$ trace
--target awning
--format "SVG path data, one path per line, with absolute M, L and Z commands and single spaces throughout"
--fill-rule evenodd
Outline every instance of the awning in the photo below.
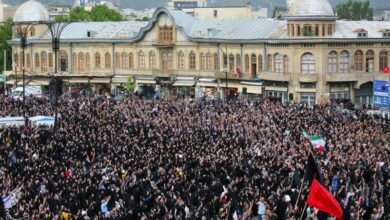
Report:
M 193 81 L 177 81 L 172 85 L 175 86 L 186 86 L 190 87 L 195 85 L 195 82 Z
M 78 83 L 82 84 L 85 83 L 89 83 L 89 79 L 87 78 L 70 78 L 68 81 L 68 83 L 72 84 L 76 84 Z
M 273 86 L 269 86 L 265 88 L 267 91 L 272 91 L 287 92 L 288 90 L 288 88 L 284 87 L 277 87 Z
M 207 82 L 211 83 L 212 82 L 216 82 L 217 79 L 213 78 L 199 78 L 199 80 L 197 81 L 202 82 Z
M 34 85 L 38 86 L 43 85 L 49 85 L 49 80 L 47 79 L 48 80 L 44 79 L 35 79 L 33 80 L 27 84 L 30 85 Z
M 97 83 L 106 84 L 110 83 L 110 78 L 92 78 L 91 80 L 90 78 L 90 83 Z
M 195 77 L 189 77 L 181 76 L 177 76 L 176 79 L 178 81 L 195 81 Z
M 245 88 L 247 89 L 247 93 L 252 94 L 262 94 L 262 87 L 260 86 L 252 86 L 248 85 L 250 86 L 243 86 L 243 90 Z
M 136 83 L 139 84 L 156 84 L 156 81 L 154 80 L 138 80 L 137 78 Z
M 0 75 L 0 82 L 4 82 L 5 80 L 5 76 L 1 74 Z
M 316 91 L 316 89 L 314 88 L 300 88 L 296 89 L 296 92 L 311 93 L 315 93 Z
M 230 82 L 228 82 L 227 85 L 228 88 L 238 88 L 238 89 L 243 87 L 244 86 L 238 83 Z M 218 85 L 221 87 L 225 88 L 226 86 L 226 82 L 222 82 Z
M 263 84 L 262 82 L 258 82 L 244 81 L 239 82 L 244 85 L 260 86 L 264 85 Z
M 11 85 L 15 84 L 16 80 L 12 79 L 13 80 L 8 80 L 7 79 L 6 84 L 11 84 Z
M 115 76 L 112 78 L 112 82 L 115 83 L 126 83 L 128 79 L 128 76 Z
M 197 83 L 196 85 L 200 87 L 218 87 L 218 83 L 214 82 L 197 82 Z

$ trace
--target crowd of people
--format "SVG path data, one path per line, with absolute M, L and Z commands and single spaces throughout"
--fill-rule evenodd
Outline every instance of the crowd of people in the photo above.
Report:
M 323 185 L 330 190 L 343 207 L 343 219 L 387 219 L 390 213 L 390 120 L 381 117 L 368 115 L 364 110 L 342 111 L 337 107 L 330 105 L 308 106 L 296 103 L 284 104 L 266 99 L 252 101 L 237 99 L 229 102 L 168 100 L 146 100 L 135 95 L 131 95 L 117 102 L 109 98 L 79 98 L 72 100 L 62 99 L 59 104 L 59 122 L 56 130 L 49 126 L 0 126 L 0 188 L 1 196 L 0 219 L 208 219 L 326 219 L 331 217 L 315 208 L 305 205 L 310 182 L 305 168 L 309 155 L 313 154 L 321 175 Z M 53 106 L 47 100 L 28 97 L 24 106 L 18 101 L 7 98 L 0 99 L 0 117 L 20 116 L 25 108 L 27 116 L 44 115 L 53 115 Z M 323 136 L 326 140 L 325 153 L 314 152 L 302 134 L 302 130 Z

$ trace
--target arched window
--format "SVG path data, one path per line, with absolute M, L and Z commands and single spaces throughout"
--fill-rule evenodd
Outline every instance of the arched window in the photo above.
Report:
M 128 64 L 129 59 L 128 58 L 128 54 L 126 52 L 122 52 L 121 59 L 122 69 L 128 69 L 129 65 Z
M 241 55 L 240 54 L 236 54 L 236 67 L 241 69 Z
M 359 50 L 355 52 L 354 56 L 354 60 L 355 70 L 359 72 L 363 71 L 363 52 L 360 50 Z
M 68 56 L 66 52 L 67 51 L 61 50 L 59 54 L 59 63 L 60 71 L 68 71 Z
M 347 51 L 342 51 L 340 54 L 340 58 L 339 69 L 341 73 L 345 73 L 349 72 L 349 52 Z
M 331 51 L 328 56 L 328 72 L 331 73 L 337 73 L 338 57 L 338 55 L 336 51 Z
M 253 78 L 255 78 L 257 73 L 257 58 L 256 54 L 252 54 L 251 57 L 251 74 Z
M 28 52 L 26 55 L 26 65 L 29 69 L 31 66 L 31 60 L 30 55 Z
M 54 54 L 50 53 L 49 52 L 48 57 L 49 68 L 52 68 L 53 66 L 53 55 Z
M 129 53 L 129 69 L 133 69 L 134 67 L 134 58 L 133 53 Z
M 328 36 L 331 36 L 333 31 L 332 30 L 332 24 L 329 24 L 328 27 Z
M 145 55 L 143 51 L 140 51 L 138 55 L 138 63 L 139 69 L 145 69 Z
M 72 65 L 73 63 L 72 67 L 74 71 L 75 70 L 78 68 L 77 63 L 77 55 L 78 54 L 74 53 L 72 55 Z
M 275 53 L 274 60 L 274 71 L 276 72 L 280 72 L 278 73 L 282 72 L 283 67 L 282 69 L 283 58 L 282 55 L 281 55 L 277 53 L 276 55 Z
M 119 52 L 116 52 L 115 55 L 115 68 L 121 68 L 121 56 Z
M 78 55 L 78 62 L 79 66 L 78 67 L 79 71 L 85 71 L 85 64 L 84 55 L 81 51 Z
M 35 36 L 35 29 L 36 28 L 32 27 L 30 29 L 30 35 L 31 37 Z
M 178 69 L 185 69 L 185 56 L 183 52 L 181 50 L 178 55 Z
M 267 57 L 267 69 L 268 71 L 272 71 L 272 65 L 273 67 L 272 63 L 273 65 L 272 60 L 272 56 L 270 53 Z
M 19 57 L 18 53 L 15 53 L 14 56 L 14 61 L 13 61 L 15 65 L 15 67 L 19 67 Z
M 301 34 L 301 32 L 300 25 L 297 25 L 297 36 L 300 36 Z
M 373 72 L 374 70 L 374 51 L 372 50 L 368 50 L 366 53 L 366 68 L 365 66 L 366 72 Z
M 196 68 L 196 55 L 192 50 L 189 55 L 189 69 L 191 70 L 195 70 Z
M 19 54 L 19 63 L 16 64 L 20 67 L 23 67 L 24 63 L 23 65 L 23 58 L 22 60 L 23 56 L 23 54 L 21 51 Z
M 156 56 L 154 52 L 155 51 L 150 51 L 149 56 L 149 68 L 151 69 L 155 69 L 156 67 Z
M 95 55 L 95 68 L 101 68 L 101 58 L 100 53 L 96 52 Z
M 85 66 L 88 71 L 90 68 L 90 54 L 88 53 L 86 53 L 85 58 Z
M 387 67 L 388 65 L 388 58 L 389 60 L 388 52 L 386 51 L 380 51 L 379 58 L 379 70 L 382 71 L 383 71 L 384 67 Z
M 234 62 L 235 58 L 234 60 L 234 56 L 235 55 L 231 54 L 229 56 L 229 62 L 228 60 L 229 64 L 229 68 L 228 71 L 230 72 L 234 72 L 234 65 L 235 67 Z
M 161 55 L 161 61 L 162 69 L 167 70 L 171 70 L 173 66 L 173 56 L 171 52 L 163 52 Z
M 41 54 L 41 70 L 42 72 L 46 72 L 47 70 L 47 53 L 44 51 L 42 51 Z
M 249 56 L 247 53 L 245 56 L 245 72 L 250 73 L 250 63 Z
M 203 70 L 205 69 L 206 63 L 206 58 L 204 53 L 200 53 L 200 69 Z
M 315 74 L 316 69 L 315 67 L 316 63 L 315 56 L 311 53 L 306 53 L 301 56 L 301 73 L 304 74 Z
M 212 66 L 213 68 L 212 63 L 212 54 L 208 52 L 206 55 L 206 69 L 208 70 L 212 70 Z
M 38 68 L 40 67 L 40 56 L 38 52 L 36 53 L 35 54 L 35 67 Z
M 289 59 L 287 55 L 284 55 L 283 58 L 283 71 L 284 73 L 288 73 L 289 71 Z
M 213 60 L 214 70 L 218 70 L 219 68 L 219 62 L 218 55 L 219 54 L 215 53 L 213 55 Z
M 258 72 L 262 72 L 263 70 L 263 59 L 262 55 L 258 55 Z
M 105 68 L 111 68 L 111 57 L 110 53 L 106 52 L 105 55 Z

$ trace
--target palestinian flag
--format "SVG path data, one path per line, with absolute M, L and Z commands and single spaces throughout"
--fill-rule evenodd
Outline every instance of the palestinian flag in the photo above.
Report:
M 324 152 L 325 150 L 325 145 L 326 143 L 323 137 L 319 135 L 310 135 L 304 130 L 303 129 L 303 134 L 307 140 L 311 143 L 315 150 L 319 152 Z

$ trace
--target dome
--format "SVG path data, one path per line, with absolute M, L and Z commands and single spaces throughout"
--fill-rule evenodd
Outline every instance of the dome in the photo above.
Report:
M 326 0 L 292 0 L 290 2 L 288 15 L 291 16 L 334 16 L 334 13 L 331 4 Z
M 28 1 L 19 6 L 16 11 L 13 17 L 13 22 L 33 22 L 48 21 L 49 19 L 49 13 L 47 9 L 40 3 L 34 0 L 28 0 Z

